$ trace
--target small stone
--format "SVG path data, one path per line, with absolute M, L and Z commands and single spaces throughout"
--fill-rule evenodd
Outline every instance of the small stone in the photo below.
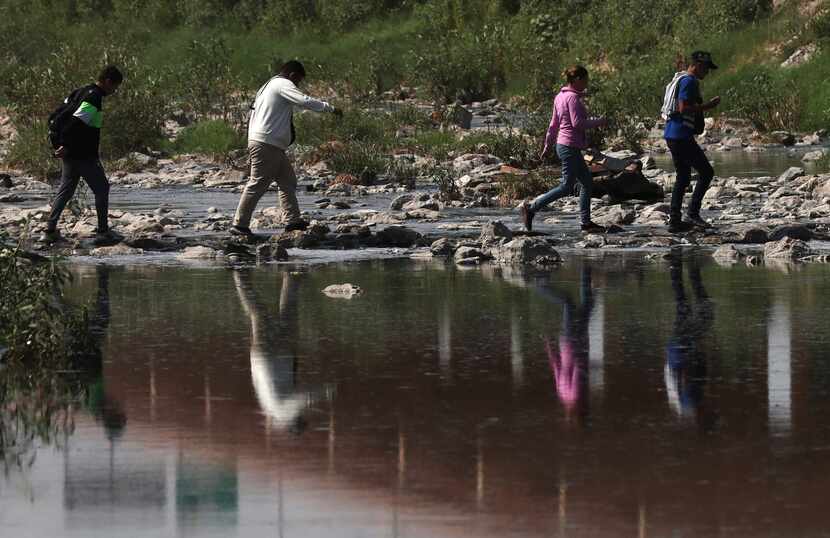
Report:
M 744 257 L 744 253 L 737 249 L 734 245 L 728 244 L 721 246 L 714 251 L 713 256 L 715 259 L 723 261 L 735 262 Z
M 333 298 L 339 298 L 350 299 L 358 295 L 362 294 L 362 290 L 359 286 L 349 283 L 345 283 L 343 284 L 329 285 L 321 291 L 326 295 Z
M 218 251 L 212 248 L 200 245 L 187 248 L 178 255 L 178 259 L 214 259 L 220 256 Z

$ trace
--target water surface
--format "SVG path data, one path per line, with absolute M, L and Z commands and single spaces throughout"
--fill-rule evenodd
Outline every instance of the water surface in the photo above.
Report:
M 462 270 L 449 265 L 398 260 L 329 265 L 309 270 L 275 266 L 243 269 L 75 265 L 72 299 L 89 304 L 102 329 L 103 373 L 89 392 L 96 405 L 81 401 L 73 406 L 74 427 L 59 444 L 42 443 L 32 467 L 10 468 L 0 479 L 0 525 L 11 536 L 298 536 L 444 537 L 449 536 L 826 536 L 830 525 L 824 494 L 830 486 L 830 366 L 827 362 L 830 270 L 826 267 L 721 268 L 706 258 L 688 255 L 681 261 L 652 263 L 635 254 L 573 259 L 548 272 L 495 268 Z M 320 292 L 326 285 L 348 282 L 360 285 L 366 293 L 351 300 L 330 299 Z

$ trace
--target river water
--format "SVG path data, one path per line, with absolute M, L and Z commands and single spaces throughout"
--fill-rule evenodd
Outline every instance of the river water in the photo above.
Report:
M 552 536 L 826 536 L 830 525 L 824 494 L 830 486 L 830 366 L 828 362 L 830 269 L 824 265 L 721 268 L 707 256 L 688 253 L 671 261 L 646 261 L 641 254 L 614 253 L 600 257 L 570 255 L 563 266 L 544 271 L 489 267 L 466 270 L 442 263 L 402 260 L 256 268 L 74 265 L 70 299 L 89 305 L 98 325 L 105 364 L 86 401 L 74 404 L 73 427 L 62 440 L 40 443 L 33 465 L 8 469 L 0 478 L 0 529 L 15 537 L 208 536 L 355 537 Z M 350 300 L 330 298 L 320 292 L 327 284 L 359 284 L 365 293 Z

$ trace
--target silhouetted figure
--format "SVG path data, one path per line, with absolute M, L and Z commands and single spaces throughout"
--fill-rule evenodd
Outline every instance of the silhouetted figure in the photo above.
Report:
M 687 297 L 683 280 L 683 263 L 681 257 L 677 255 L 670 263 L 670 275 L 676 306 L 676 314 L 672 336 L 667 347 L 666 362 L 664 374 L 669 403 L 674 412 L 680 417 L 695 419 L 703 430 L 709 430 L 714 424 L 714 416 L 706 409 L 704 396 L 707 379 L 707 357 L 701 340 L 711 330 L 714 319 L 714 309 L 702 283 L 700 268 L 696 260 L 692 259 L 688 271 L 694 296 L 693 302 Z
M 313 395 L 306 391 L 297 391 L 297 368 L 296 345 L 298 334 L 298 316 L 297 293 L 299 283 L 297 277 L 284 272 L 278 307 L 278 316 L 272 316 L 257 294 L 252 282 L 252 272 L 248 270 L 236 270 L 233 275 L 241 304 L 251 323 L 251 342 L 250 355 L 252 382 L 257 399 L 262 410 L 272 422 L 297 434 L 303 433 L 307 423 L 301 414 L 312 403 Z
M 577 306 L 567 292 L 549 285 L 542 286 L 537 289 L 542 296 L 562 306 L 562 324 L 557 346 L 549 338 L 545 338 L 545 346 L 554 380 L 557 394 L 566 411 L 568 419 L 576 415 L 579 422 L 584 424 L 589 415 L 589 324 L 594 304 L 591 275 L 591 268 L 587 265 L 583 265 L 581 270 L 580 287 L 580 302 Z

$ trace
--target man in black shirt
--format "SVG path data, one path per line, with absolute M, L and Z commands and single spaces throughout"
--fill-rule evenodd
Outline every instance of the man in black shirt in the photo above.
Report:
M 109 184 L 99 158 L 100 131 L 103 117 L 103 98 L 115 92 L 123 81 L 123 74 L 114 66 L 107 66 L 101 72 L 96 83 L 80 89 L 78 106 L 59 134 L 58 146 L 54 153 L 55 157 L 62 159 L 62 172 L 61 183 L 56 197 L 53 202 L 45 233 L 41 239 L 47 242 L 54 242 L 60 238 L 57 226 L 61 213 L 74 193 L 82 176 L 94 194 L 98 225 L 96 229 L 96 239 L 105 240 L 114 238 L 108 226 L 108 206 Z

